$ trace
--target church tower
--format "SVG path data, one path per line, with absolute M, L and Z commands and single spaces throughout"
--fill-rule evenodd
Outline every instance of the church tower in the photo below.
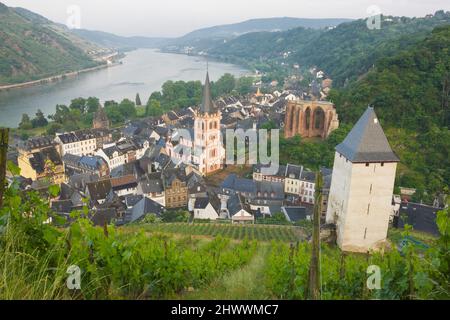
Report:
M 194 153 L 193 160 L 198 166 L 199 170 L 204 176 L 215 172 L 222 168 L 225 157 L 225 149 L 223 148 L 221 135 L 220 124 L 222 116 L 220 111 L 213 102 L 212 98 L 209 78 L 209 74 L 207 72 L 203 93 L 202 103 L 199 110 L 195 112 L 194 133 Z
M 336 147 L 333 171 L 327 211 L 327 223 L 334 223 L 336 227 L 338 245 L 343 251 L 360 252 L 366 252 L 370 250 L 375 250 L 386 241 L 391 209 L 391 205 L 397 165 L 399 159 L 392 150 L 375 113 L 373 108 L 369 107 L 355 125 L 343 142 Z

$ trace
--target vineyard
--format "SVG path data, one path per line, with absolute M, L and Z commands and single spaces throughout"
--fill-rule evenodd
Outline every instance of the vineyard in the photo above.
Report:
M 49 201 L 34 191 L 23 193 L 14 182 L 6 191 L 0 213 L 0 299 L 167 299 L 189 297 L 200 299 L 221 298 L 229 299 L 252 298 L 305 299 L 312 245 L 307 241 L 302 241 L 303 229 L 295 227 L 257 225 L 201 224 L 145 224 L 122 228 L 112 226 L 94 227 L 88 217 L 88 209 L 72 213 L 73 224 L 66 228 L 57 228 L 45 221 L 58 218 L 49 209 Z M 450 222 L 448 209 L 439 212 L 436 220 L 442 237 L 432 240 L 428 248 L 416 248 L 414 244 L 407 244 L 399 250 L 394 246 L 385 252 L 368 255 L 344 254 L 336 247 L 323 244 L 321 251 L 321 299 L 449 299 L 449 264 Z M 381 271 L 380 289 L 370 291 L 367 286 L 367 268 L 372 265 L 378 266 Z M 78 266 L 81 272 L 81 290 L 69 290 L 67 283 L 67 269 L 72 266 Z M 49 198 L 56 198 L 60 188 L 52 187 L 48 190 Z M 406 228 L 401 237 L 409 236 L 410 229 Z
M 215 237 L 220 236 L 232 239 L 239 240 L 245 239 L 263 241 L 271 241 L 273 240 L 285 242 L 294 242 L 304 240 L 306 237 L 306 233 L 301 227 L 285 226 L 249 225 L 237 225 L 227 224 L 205 223 L 192 224 L 186 223 L 161 223 L 159 224 L 150 224 L 140 225 L 139 227 L 147 231 L 154 232 L 188 235 L 207 236 Z

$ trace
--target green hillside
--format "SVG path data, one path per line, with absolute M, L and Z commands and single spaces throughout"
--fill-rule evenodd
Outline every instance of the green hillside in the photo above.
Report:
M 248 64 L 264 62 L 268 64 L 278 64 L 279 68 L 282 62 L 292 64 L 297 63 L 305 67 L 316 66 L 322 69 L 332 77 L 335 85 L 342 86 L 347 81 L 355 80 L 360 76 L 366 73 L 379 58 L 392 55 L 399 51 L 407 48 L 421 40 L 437 26 L 450 24 L 450 13 L 439 11 L 433 17 L 415 18 L 383 16 L 380 30 L 371 30 L 367 27 L 366 20 L 362 19 L 350 22 L 339 24 L 336 28 L 328 30 L 318 30 L 301 28 L 280 32 L 266 32 L 250 33 L 224 43 L 223 42 L 209 49 L 209 54 L 220 59 Z M 284 52 L 290 52 L 289 57 L 283 58 Z
M 450 133 L 449 129 L 450 123 L 449 95 L 450 91 L 450 25 L 437 28 L 420 43 L 391 57 L 380 59 L 372 70 L 363 78 L 353 83 L 346 88 L 334 91 L 330 97 L 336 105 L 339 114 L 343 121 L 349 123 L 355 122 L 369 104 L 374 106 L 386 130 L 394 149 L 399 155 L 402 161 L 400 171 L 400 184 L 425 189 L 435 193 L 449 185 L 450 177 Z
M 0 85 L 12 84 L 35 80 L 67 72 L 79 70 L 97 65 L 83 50 L 79 45 L 75 44 L 70 37 L 65 35 L 62 28 L 49 22 L 44 18 L 22 9 L 16 9 L 10 8 L 0 3 Z

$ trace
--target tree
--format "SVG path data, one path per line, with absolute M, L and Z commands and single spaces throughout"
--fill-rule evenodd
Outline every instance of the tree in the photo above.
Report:
M 235 78 L 232 74 L 226 73 L 216 82 L 212 85 L 213 96 L 216 98 L 224 95 L 228 95 L 235 89 L 236 85 L 236 80 Z
M 56 111 L 54 115 L 50 115 L 49 118 L 55 122 L 60 124 L 64 124 L 65 122 L 70 120 L 70 112 L 71 110 L 65 105 L 57 105 L 56 107 Z
M 135 104 L 138 106 L 142 106 L 142 104 L 139 93 L 136 94 Z
M 253 88 L 253 78 L 249 77 L 241 77 L 237 82 L 237 86 L 236 88 L 239 94 L 244 95 L 252 92 Z
M 90 113 L 95 113 L 98 109 L 100 105 L 100 102 L 98 98 L 94 97 L 89 97 L 86 102 L 87 112 Z
M 70 105 L 70 109 L 76 109 L 80 111 L 82 113 L 84 113 L 86 109 L 86 99 L 80 97 L 72 100 Z
M 126 119 L 132 118 L 136 116 L 137 112 L 135 107 L 135 103 L 128 99 L 124 99 L 119 105 L 119 111 L 124 117 Z
M 147 105 L 146 108 L 146 116 L 150 116 L 157 117 L 162 115 L 163 113 L 160 102 L 157 100 L 150 100 Z
M 36 112 L 36 117 L 31 120 L 33 128 L 44 127 L 48 124 L 48 120 L 45 117 L 41 109 L 38 109 L 37 114 Z
M 47 130 L 47 134 L 52 136 L 56 134 L 63 126 L 60 124 L 55 122 L 51 122 L 48 127 Z
M 28 130 L 33 128 L 33 126 L 30 117 L 29 118 L 28 114 L 24 114 L 23 113 L 21 122 L 19 124 L 19 128 L 23 130 Z

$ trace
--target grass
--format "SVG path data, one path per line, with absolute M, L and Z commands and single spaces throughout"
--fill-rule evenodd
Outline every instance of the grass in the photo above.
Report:
M 265 300 L 273 298 L 264 284 L 265 280 L 265 273 L 266 261 L 269 250 L 268 244 L 261 244 L 252 260 L 238 270 L 234 270 L 218 278 L 204 288 L 186 293 L 180 296 L 179 299 L 192 300 Z
M 140 225 L 143 229 L 149 232 L 157 232 L 173 234 L 189 235 L 201 237 L 212 237 L 221 236 L 237 240 L 242 240 L 246 238 L 250 240 L 256 240 L 265 242 L 275 240 L 286 242 L 294 242 L 304 240 L 306 236 L 305 232 L 301 227 L 287 226 L 257 225 L 239 225 L 212 223 L 201 223 L 197 224 L 181 223 L 158 223 L 156 224 L 148 224 Z

